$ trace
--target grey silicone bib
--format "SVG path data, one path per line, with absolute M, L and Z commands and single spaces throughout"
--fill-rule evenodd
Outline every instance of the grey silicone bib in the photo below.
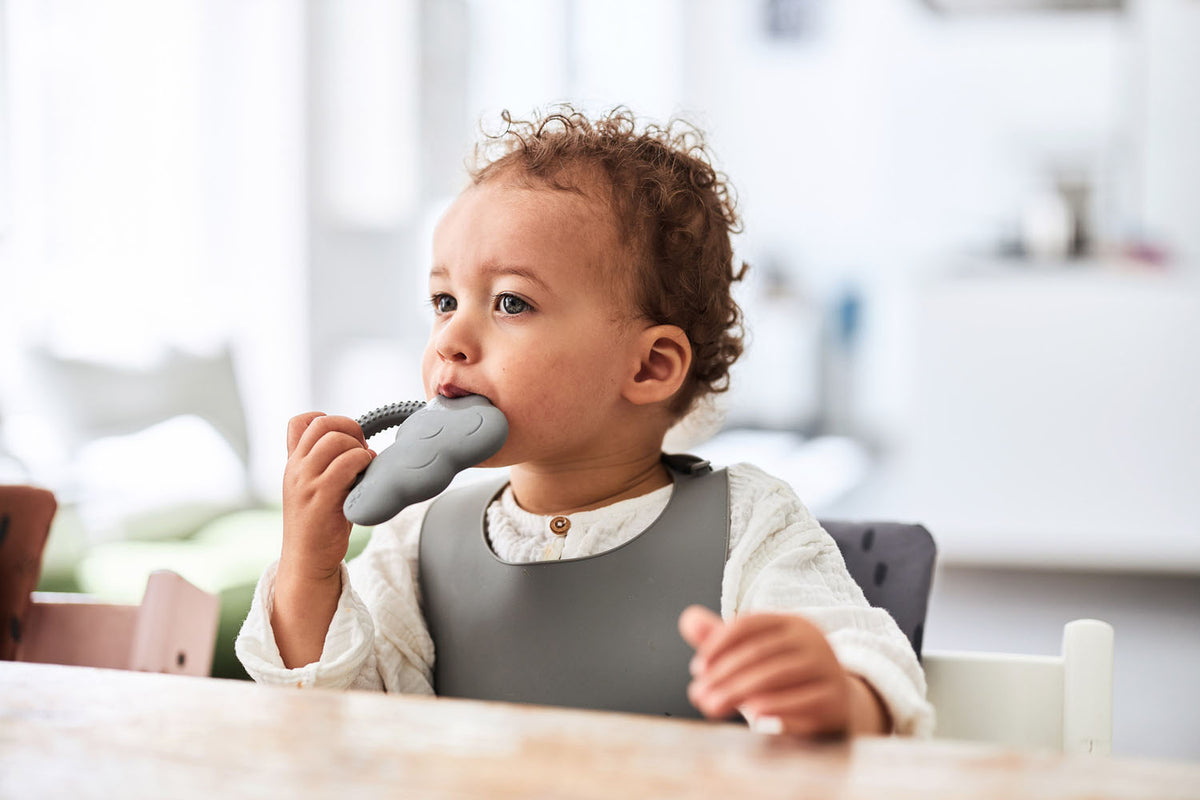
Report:
M 435 690 L 437 695 L 692 717 L 700 716 L 685 696 L 692 650 L 678 634 L 677 620 L 684 607 L 696 603 L 719 610 L 721 584 L 727 552 L 729 510 L 727 473 L 688 457 L 666 456 L 675 482 L 670 501 L 658 519 L 632 540 L 610 551 L 586 558 L 516 564 L 501 561 L 489 547 L 485 530 L 486 508 L 506 484 L 493 481 L 443 493 L 429 508 L 420 537 L 420 579 L 425 617 L 435 644 Z

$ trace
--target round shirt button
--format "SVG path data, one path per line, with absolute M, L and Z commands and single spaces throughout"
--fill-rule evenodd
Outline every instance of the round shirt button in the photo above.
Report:
M 563 536 L 567 534 L 571 527 L 571 523 L 569 519 L 563 516 L 556 516 L 550 521 L 549 526 L 552 533 L 559 536 Z

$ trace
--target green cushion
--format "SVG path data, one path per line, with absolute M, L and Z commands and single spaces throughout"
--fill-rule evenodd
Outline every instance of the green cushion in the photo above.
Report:
M 87 551 L 87 538 L 86 529 L 76 510 L 68 505 L 60 505 L 52 523 L 42 558 L 40 578 L 35 590 L 47 592 L 80 592 L 76 567 Z

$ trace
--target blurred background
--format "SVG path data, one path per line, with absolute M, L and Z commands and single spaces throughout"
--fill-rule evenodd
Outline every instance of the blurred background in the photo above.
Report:
M 52 487 L 61 502 L 43 567 L 43 586 L 138 600 L 150 568 L 169 567 L 222 596 L 225 613 L 214 674 L 237 676 L 229 645 L 260 569 L 279 553 L 278 506 L 287 418 L 310 408 L 351 415 L 420 393 L 418 360 L 429 318 L 425 287 L 431 226 L 464 182 L 464 161 L 481 128 L 496 130 L 502 108 L 521 116 L 564 99 L 596 112 L 620 103 L 655 121 L 678 113 L 701 126 L 738 193 L 746 228 L 735 247 L 753 269 L 740 292 L 750 336 L 716 435 L 684 442 L 720 462 L 751 460 L 789 480 L 818 516 L 923 521 L 941 548 L 925 647 L 1057 653 L 1065 621 L 1091 615 L 1116 626 L 1115 754 L 1200 759 L 1200 308 L 1200 3 L 1195 0 L 352 0 L 0 0 L 0 481 Z

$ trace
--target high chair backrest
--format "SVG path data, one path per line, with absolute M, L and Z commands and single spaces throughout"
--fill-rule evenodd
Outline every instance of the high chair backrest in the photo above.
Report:
M 216 595 L 203 591 L 172 571 L 155 571 L 149 578 L 142 604 L 134 606 L 98 602 L 89 596 L 65 593 L 34 593 L 22 638 L 17 647 L 16 660 L 21 661 L 206 676 L 210 674 L 219 616 L 219 600 Z
M 51 491 L 39 487 L 23 485 L 0 485 L 0 660 L 13 660 L 26 626 L 33 592 L 39 580 L 43 552 L 57 507 L 55 496 Z
M 1111 625 L 1094 619 L 1080 619 L 1065 624 L 1061 656 L 1045 656 L 974 652 L 926 652 L 923 663 L 928 687 L 928 697 L 937 714 L 936 737 L 984 741 L 1028 748 L 1047 748 L 1071 754 L 1105 755 L 1111 753 L 1113 686 L 1112 680 L 1114 637 Z
M 928 530 L 921 525 L 890 522 L 855 522 L 822 520 L 821 525 L 837 543 L 850 574 L 858 582 L 870 604 L 887 610 L 910 641 L 917 655 L 921 657 L 923 632 L 936 557 L 936 546 Z

